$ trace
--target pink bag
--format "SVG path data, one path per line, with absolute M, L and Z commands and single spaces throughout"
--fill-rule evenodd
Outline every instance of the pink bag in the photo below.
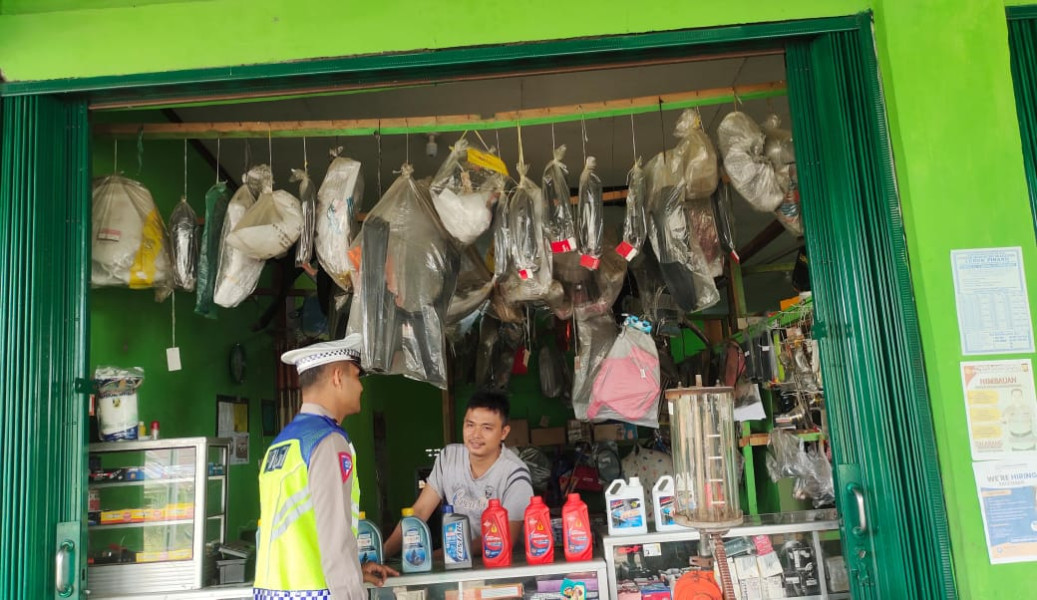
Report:
M 646 327 L 650 332 L 650 325 L 643 325 L 631 316 L 600 366 L 593 385 L 591 401 L 587 413 L 588 418 L 598 422 L 612 419 L 653 428 L 658 428 L 658 409 L 661 391 L 658 353 L 650 334 L 640 327 Z M 631 319 L 638 323 L 632 324 Z

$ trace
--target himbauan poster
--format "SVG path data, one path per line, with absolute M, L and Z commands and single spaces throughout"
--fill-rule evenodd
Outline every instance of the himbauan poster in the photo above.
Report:
M 1022 248 L 1018 247 L 952 250 L 951 258 L 962 353 L 966 355 L 1029 353 L 1034 352 L 1034 334 L 1023 266 Z
M 992 564 L 1037 561 L 1037 460 L 1029 458 L 1022 460 L 977 462 L 973 463 L 990 560 Z
M 962 362 L 961 368 L 972 457 L 975 461 L 1009 459 L 1023 455 L 1037 455 L 1037 397 L 1035 393 L 1032 364 L 1029 359 Z

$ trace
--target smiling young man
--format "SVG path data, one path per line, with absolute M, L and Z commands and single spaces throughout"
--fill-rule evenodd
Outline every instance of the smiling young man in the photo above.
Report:
M 441 503 L 452 504 L 455 512 L 468 516 L 472 528 L 473 554 L 481 553 L 481 516 L 491 498 L 497 498 L 508 511 L 512 543 L 517 544 L 521 539 L 523 515 L 533 493 L 529 470 L 521 459 L 503 443 L 509 432 L 509 401 L 503 393 L 488 391 L 474 393 L 468 403 L 463 428 L 463 444 L 449 444 L 438 456 L 427 484 L 412 507 L 415 515 L 427 521 Z M 399 524 L 384 545 L 386 555 L 391 556 L 400 552 L 402 531 Z

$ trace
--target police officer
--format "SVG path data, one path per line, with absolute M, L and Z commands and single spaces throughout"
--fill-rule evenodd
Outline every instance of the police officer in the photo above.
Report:
M 360 564 L 356 538 L 360 493 L 357 477 L 355 449 L 340 424 L 345 417 L 359 412 L 361 395 L 360 336 L 355 334 L 340 340 L 320 343 L 285 353 L 281 361 L 297 367 L 303 402 L 300 412 L 277 437 L 266 453 L 260 472 L 261 523 L 254 591 L 255 600 L 328 598 L 334 600 L 367 600 L 364 581 L 380 586 L 388 576 L 398 576 L 396 571 L 375 563 Z

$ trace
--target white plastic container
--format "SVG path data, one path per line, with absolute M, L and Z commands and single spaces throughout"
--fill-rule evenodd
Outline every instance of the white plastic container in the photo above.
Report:
M 644 489 L 637 477 L 631 477 L 629 482 L 619 479 L 613 481 L 606 490 L 605 497 L 608 514 L 608 530 L 610 535 L 627 535 L 644 534 L 648 532 Z
M 675 485 L 673 476 L 665 475 L 658 479 L 653 489 L 653 497 L 655 529 L 660 532 L 666 531 L 685 530 L 690 529 L 676 522 L 674 518 L 676 511 Z

